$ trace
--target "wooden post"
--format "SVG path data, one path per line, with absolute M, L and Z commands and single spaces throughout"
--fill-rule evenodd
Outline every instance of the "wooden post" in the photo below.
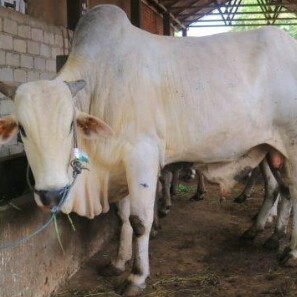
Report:
M 169 36 L 171 35 L 170 20 L 170 16 L 169 12 L 165 12 L 163 15 L 163 35 Z
M 68 56 L 69 55 L 57 55 L 56 58 L 56 72 L 59 72 L 62 67 L 63 67 L 67 60 Z
M 78 22 L 78 21 L 82 14 L 82 1 L 80 0 L 67 0 L 67 25 L 68 29 L 73 30 L 74 30 Z
M 183 37 L 187 37 L 187 28 L 183 28 L 185 29 L 182 29 L 182 35 Z
M 131 0 L 131 23 L 135 26 L 141 28 L 141 0 Z

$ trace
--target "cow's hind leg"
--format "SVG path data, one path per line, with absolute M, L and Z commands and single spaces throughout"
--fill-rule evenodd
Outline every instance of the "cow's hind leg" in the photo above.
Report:
M 198 171 L 196 171 L 197 175 L 197 188 L 196 192 L 190 199 L 190 201 L 199 201 L 204 200 L 206 192 L 205 180 L 203 175 Z
M 146 286 L 145 281 L 149 274 L 149 256 L 148 251 L 150 231 L 152 226 L 154 214 L 155 193 L 156 189 L 159 161 L 158 147 L 153 145 L 148 141 L 135 146 L 134 147 L 125 158 L 125 163 L 129 192 L 130 201 L 131 205 L 130 222 L 133 229 L 134 237 L 134 261 L 132 271 L 127 280 L 120 289 L 120 293 L 126 296 L 136 296 L 140 294 Z
M 271 250 L 278 249 L 280 245 L 280 240 L 285 236 L 290 215 L 292 206 L 288 190 L 283 189 L 280 194 L 281 198 L 280 202 L 278 203 L 280 204 L 278 213 L 277 218 L 276 226 L 274 232 L 272 236 L 268 238 L 264 244 L 264 247 Z
M 280 263 L 285 264 L 292 264 L 296 265 L 297 261 L 297 167 L 296 152 L 292 152 L 292 153 L 289 157 L 289 161 L 286 163 L 287 167 L 285 167 L 286 171 L 286 176 L 289 180 L 288 182 L 291 200 L 292 205 L 293 217 L 292 227 L 291 240 L 289 245 L 284 250 L 279 259 Z
M 280 201 L 281 199 L 280 196 L 281 198 L 281 193 L 280 192 L 272 208 L 269 213 L 269 215 L 267 219 L 267 223 L 272 223 L 277 216 L 278 214 L 278 209 L 280 203 L 281 205 Z
M 279 193 L 279 189 L 278 184 L 272 173 L 268 164 L 266 158 L 260 165 L 262 173 L 264 178 L 265 186 L 265 197 L 263 201 L 262 205 L 255 221 L 251 228 L 250 228 L 241 236 L 241 240 L 253 240 L 257 234 L 264 230 L 265 225 L 270 212 L 277 197 Z
M 117 204 L 118 208 L 118 214 L 122 222 L 120 238 L 120 243 L 118 251 L 117 256 L 112 262 L 105 267 L 101 273 L 106 276 L 112 276 L 121 275 L 125 270 L 125 264 L 131 259 L 132 255 L 132 242 L 133 230 L 129 220 L 130 216 L 130 204 L 129 195 L 123 199 Z
M 170 188 L 170 193 L 173 197 L 174 196 L 177 194 L 177 188 L 179 176 L 179 170 L 174 170 L 172 173 L 172 180 Z
M 257 168 L 255 168 L 252 172 L 250 176 L 246 185 L 246 186 L 241 194 L 233 200 L 236 203 L 244 203 L 251 195 L 253 191 L 255 185 L 257 174 Z

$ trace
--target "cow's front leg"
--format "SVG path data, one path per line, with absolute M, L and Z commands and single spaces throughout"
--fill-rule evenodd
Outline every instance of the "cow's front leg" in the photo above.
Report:
M 148 249 L 150 232 L 154 215 L 154 206 L 159 163 L 159 156 L 157 147 L 156 147 L 147 141 L 134 147 L 129 153 L 124 160 L 125 164 L 128 184 L 131 210 L 130 221 L 135 236 L 134 239 L 134 260 L 132 272 L 129 276 L 124 288 L 121 293 L 125 296 L 135 296 L 140 294 L 145 287 L 145 281 L 149 274 L 149 262 Z
M 197 188 L 196 193 L 188 200 L 193 201 L 199 201 L 204 200 L 204 199 L 206 192 L 205 180 L 203 175 L 198 171 L 197 172 Z
M 121 275 L 125 270 L 125 264 L 131 259 L 132 255 L 132 241 L 133 231 L 129 220 L 130 216 L 130 204 L 129 195 L 123 199 L 117 204 L 118 210 L 118 214 L 122 222 L 119 247 L 117 255 L 115 259 L 103 269 L 102 274 L 106 276 L 114 276 Z

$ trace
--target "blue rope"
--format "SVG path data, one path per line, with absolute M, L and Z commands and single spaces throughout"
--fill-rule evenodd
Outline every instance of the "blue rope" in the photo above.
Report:
M 73 169 L 73 180 L 71 184 L 65 188 L 62 198 L 58 206 L 53 207 L 51 211 L 52 214 L 48 221 L 38 229 L 34 232 L 16 241 L 0 245 L 0 250 L 10 248 L 14 248 L 26 242 L 43 231 L 53 222 L 61 208 L 67 199 L 70 191 L 73 186 L 76 179 L 79 174 L 84 170 L 89 170 L 82 165 L 82 160 L 76 158 L 70 162 L 70 165 Z M 78 147 L 77 136 L 77 131 L 76 122 L 74 119 L 73 123 L 73 145 L 74 151 Z M 30 188 L 33 192 L 37 193 L 36 189 L 31 185 L 29 174 L 30 174 L 30 168 L 28 163 L 26 178 L 27 178 L 27 182 Z M 74 117 L 75 119 L 75 108 L 74 110 Z
M 72 184 L 65 188 L 62 199 L 61 200 L 58 206 L 53 207 L 51 211 L 53 213 L 52 214 L 48 221 L 38 229 L 32 233 L 18 240 L 4 244 L 0 244 L 0 250 L 3 250 L 9 248 L 14 248 L 28 241 L 33 237 L 37 235 L 47 228 L 53 221 L 60 210 L 63 204 L 64 204 L 68 197 L 71 189 L 72 188 L 77 177 L 77 175 L 81 173 L 81 170 L 78 170 L 75 166 L 71 165 L 74 169 L 73 174 L 73 179 Z M 29 180 L 29 187 L 33 189 L 32 185 L 31 184 Z M 82 165 L 79 162 L 75 164 L 76 166 Z M 28 165 L 27 176 L 28 178 L 29 167 Z M 83 168 L 79 167 L 82 169 L 85 169 Z
M 53 213 L 48 221 L 38 229 L 34 232 L 31 234 L 20 239 L 16 241 L 7 243 L 5 244 L 1 244 L 0 246 L 0 250 L 2 250 L 10 248 L 14 248 L 22 244 L 27 242 L 28 241 L 33 237 L 37 235 L 47 228 L 53 221 L 56 214 L 57 213 Z

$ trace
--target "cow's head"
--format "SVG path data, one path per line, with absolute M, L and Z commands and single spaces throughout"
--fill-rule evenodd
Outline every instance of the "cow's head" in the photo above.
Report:
M 72 157 L 73 141 L 73 128 L 74 120 L 77 125 L 77 129 L 78 135 L 89 139 L 96 138 L 101 135 L 106 137 L 112 134 L 111 128 L 101 120 L 82 112 L 74 109 L 73 98 L 85 85 L 85 81 L 81 80 L 73 82 L 66 82 L 54 80 L 50 81 L 40 81 L 25 83 L 19 86 L 17 86 L 0 82 L 0 92 L 14 100 L 15 104 L 15 115 L 5 117 L 0 120 L 0 145 L 9 142 L 19 131 L 24 145 L 25 151 L 35 179 L 35 188 L 40 194 L 35 196 L 36 201 L 39 206 L 51 207 L 58 205 L 62 197 L 63 189 L 71 183 L 71 173 L 69 169 L 69 163 Z

